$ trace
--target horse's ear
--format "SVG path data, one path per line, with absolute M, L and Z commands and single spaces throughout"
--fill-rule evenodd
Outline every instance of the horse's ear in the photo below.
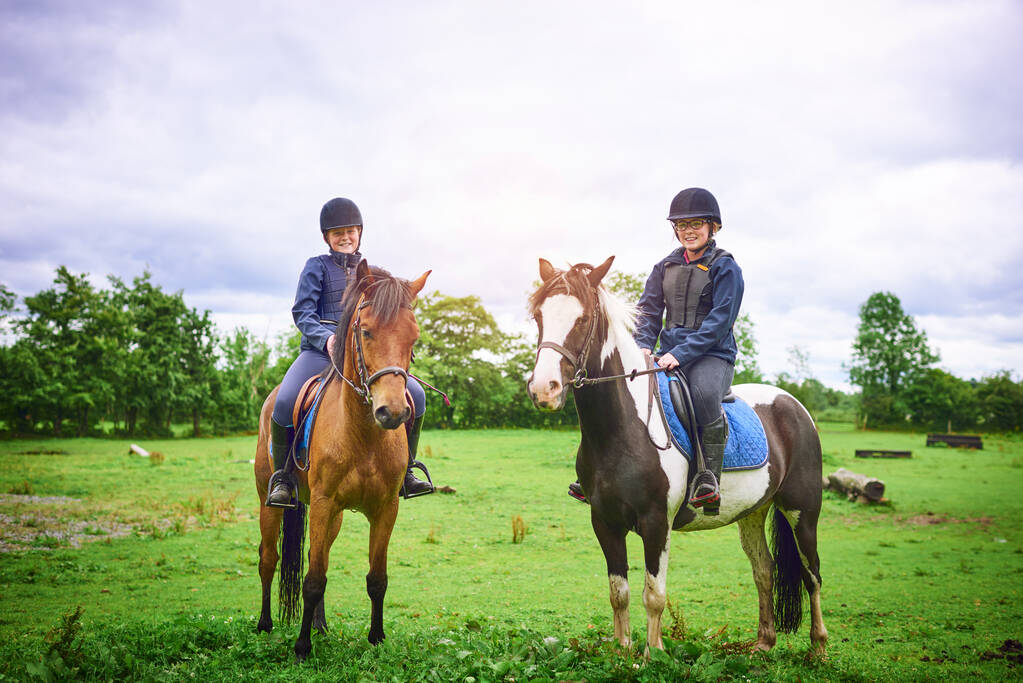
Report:
M 427 278 L 432 272 L 432 270 L 428 270 L 419 277 L 409 283 L 409 291 L 413 299 L 419 294 L 425 285 Z
M 603 263 L 592 270 L 587 276 L 590 283 L 593 287 L 598 286 L 609 270 L 615 257 L 613 254 Z
M 372 284 L 373 278 L 368 263 L 365 259 L 361 259 L 358 264 L 355 271 L 356 279 L 356 283 L 368 285 Z
M 543 258 L 539 258 L 539 271 L 541 279 L 544 283 L 548 282 L 553 277 L 554 277 L 557 271 L 550 262 Z

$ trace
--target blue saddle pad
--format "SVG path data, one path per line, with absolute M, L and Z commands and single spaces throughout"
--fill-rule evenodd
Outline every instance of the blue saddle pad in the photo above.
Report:
M 722 404 L 729 425 L 729 434 L 725 450 L 723 470 L 741 470 L 756 469 L 766 465 L 768 458 L 768 449 L 765 431 L 759 418 L 750 406 L 737 396 L 734 402 Z M 675 440 L 689 461 L 693 461 L 693 450 L 690 438 L 674 410 L 669 391 L 669 381 L 679 382 L 677 378 L 666 373 L 657 373 L 659 390 L 664 414 Z

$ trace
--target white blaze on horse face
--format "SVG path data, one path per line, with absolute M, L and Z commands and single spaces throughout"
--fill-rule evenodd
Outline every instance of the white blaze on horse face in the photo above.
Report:
M 543 322 L 543 336 L 539 342 L 549 341 L 564 346 L 569 334 L 583 313 L 583 306 L 576 297 L 565 294 L 557 294 L 547 298 L 540 307 L 539 311 Z M 563 356 L 552 348 L 544 348 L 539 351 L 529 388 L 541 402 L 555 402 L 564 390 L 561 363 Z M 552 389 L 552 382 L 557 387 Z

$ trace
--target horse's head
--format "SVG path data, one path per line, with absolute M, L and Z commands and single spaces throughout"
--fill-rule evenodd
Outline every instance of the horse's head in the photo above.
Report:
M 542 284 L 529 298 L 529 310 L 538 327 L 538 348 L 535 366 L 527 386 L 534 404 L 540 409 L 557 410 L 564 406 L 567 387 L 578 373 L 584 372 L 592 354 L 599 354 L 598 324 L 601 313 L 598 287 L 613 263 L 613 255 L 598 267 L 583 263 L 574 265 L 566 271 L 557 270 L 545 259 L 539 259 L 539 270 Z
M 344 375 L 351 380 L 357 391 L 365 392 L 364 397 L 371 406 L 374 419 L 383 429 L 394 429 L 409 419 L 412 410 L 406 399 L 407 373 L 410 365 L 413 345 L 420 335 L 412 307 L 414 300 L 424 286 L 430 270 L 411 282 L 391 276 L 387 271 L 376 267 L 370 268 L 363 260 L 356 269 L 355 283 L 346 289 L 344 301 L 344 320 L 348 321 L 344 347 L 339 344 L 334 348 L 337 355 L 344 348 Z

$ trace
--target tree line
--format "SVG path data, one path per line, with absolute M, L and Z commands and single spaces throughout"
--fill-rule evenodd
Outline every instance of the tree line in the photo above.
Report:
M 221 334 L 207 312 L 187 307 L 182 292 L 165 292 L 146 271 L 129 283 L 109 275 L 107 288 L 95 288 L 84 274 L 76 274 L 61 266 L 50 287 L 19 302 L 16 296 L 0 283 L 0 331 L 6 330 L 0 350 L 0 419 L 8 432 L 66 435 L 170 435 L 172 425 L 188 424 L 193 436 L 255 430 L 261 404 L 299 353 L 300 334 L 295 330 L 271 340 L 257 338 L 244 327 Z M 857 420 L 871 426 L 979 427 L 1007 431 L 1023 428 L 1023 384 L 1013 381 L 1008 371 L 977 381 L 964 381 L 932 366 L 938 359 L 893 294 L 876 293 L 861 308 L 861 324 L 848 370 L 851 382 L 863 390 L 855 396 L 825 386 L 811 375 L 807 355 L 797 347 L 790 348 L 791 373 L 783 372 L 772 381 L 800 399 L 817 419 Z M 570 427 L 578 424 L 570 392 L 567 407 L 554 414 L 535 410 L 524 387 L 535 358 L 535 339 L 503 332 L 477 296 L 454 297 L 435 292 L 421 297 L 415 310 L 421 333 L 411 373 L 448 394 L 451 404 L 428 395 L 427 428 Z M 743 314 L 734 328 L 739 350 L 735 383 L 765 380 L 758 364 L 753 321 Z M 625 300 L 638 301 L 644 276 L 615 272 L 606 283 Z

